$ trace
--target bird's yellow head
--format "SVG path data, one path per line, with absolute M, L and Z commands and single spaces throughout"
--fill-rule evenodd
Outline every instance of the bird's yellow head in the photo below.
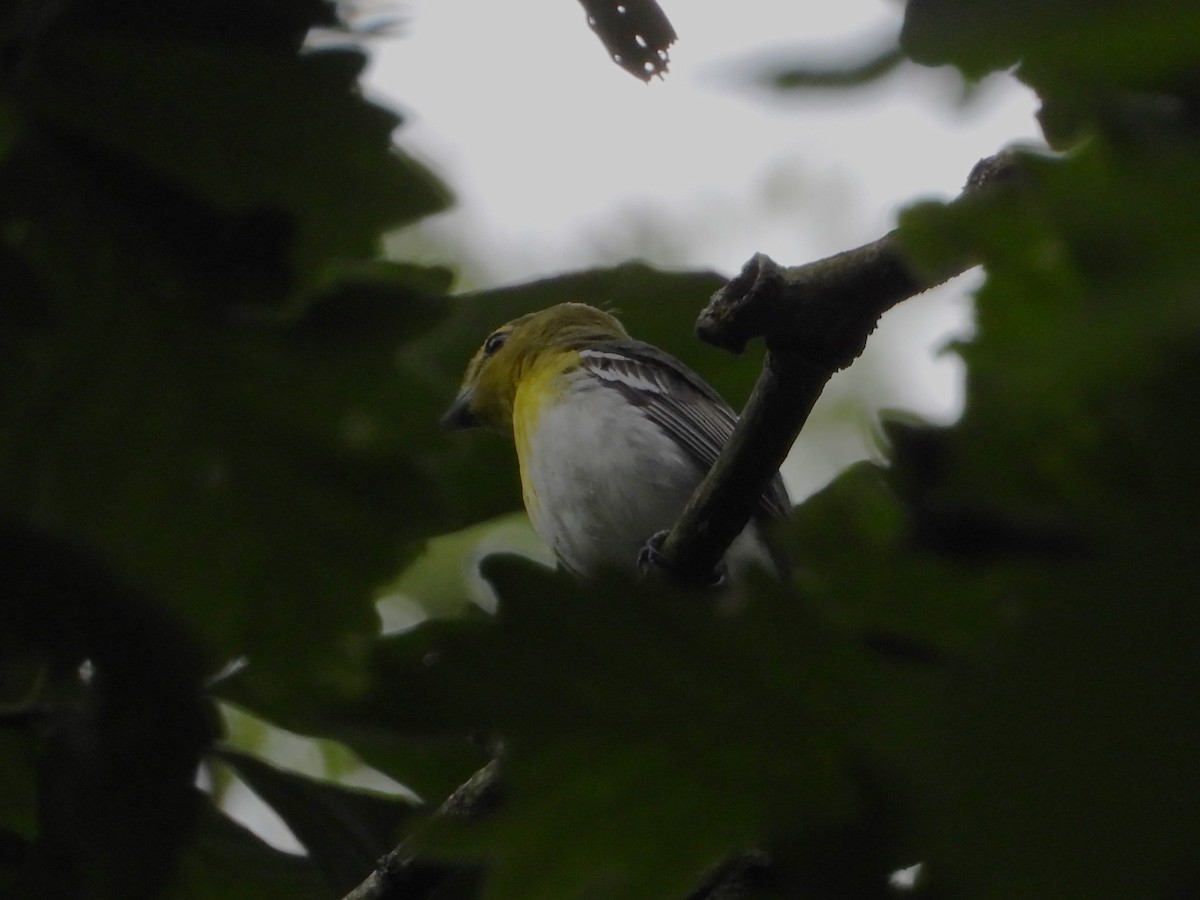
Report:
M 520 382 L 548 365 L 561 365 L 568 358 L 595 341 L 626 338 L 627 334 L 618 320 L 602 311 L 581 303 L 563 303 L 510 321 L 489 335 L 468 365 L 459 395 L 441 420 L 444 426 L 456 429 L 482 426 L 504 431 L 511 427 L 514 399 Z

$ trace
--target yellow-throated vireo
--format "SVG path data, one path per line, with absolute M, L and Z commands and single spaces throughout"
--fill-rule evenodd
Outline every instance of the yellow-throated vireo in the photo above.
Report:
M 713 389 L 679 360 L 651 345 L 631 338 L 616 317 L 582 303 L 565 303 L 515 319 L 492 332 L 469 363 L 460 392 L 442 421 L 449 428 L 487 427 L 513 436 L 518 454 L 525 507 L 535 529 L 566 569 L 584 578 L 604 569 L 635 571 L 643 547 L 651 536 L 671 527 L 732 433 L 737 416 Z M 760 539 L 760 527 L 788 512 L 789 500 L 778 474 L 759 502 L 757 514 L 727 553 L 725 563 L 733 575 L 751 560 L 777 565 Z

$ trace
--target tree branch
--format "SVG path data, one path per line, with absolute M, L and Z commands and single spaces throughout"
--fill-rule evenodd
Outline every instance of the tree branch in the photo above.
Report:
M 696 324 L 701 339 L 737 353 L 753 338 L 764 337 L 768 350 L 761 375 L 727 445 L 658 550 L 669 573 L 686 583 L 706 583 L 731 543 L 751 518 L 761 496 L 788 453 L 830 377 L 860 355 L 880 316 L 893 306 L 975 266 L 979 260 L 965 255 L 933 273 L 919 273 L 906 259 L 895 231 L 874 242 L 806 265 L 784 268 L 760 253 L 747 262 L 741 273 L 715 294 Z M 1019 180 L 1017 156 L 1006 152 L 977 163 L 955 205 L 977 201 L 980 195 Z

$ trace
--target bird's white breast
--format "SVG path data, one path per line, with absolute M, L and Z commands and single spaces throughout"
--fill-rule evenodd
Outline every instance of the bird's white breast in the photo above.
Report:
M 536 531 L 568 567 L 584 576 L 606 566 L 631 570 L 647 537 L 674 524 L 704 472 L 664 431 L 615 390 L 584 375 L 570 373 L 560 377 L 574 379 L 566 389 L 541 398 L 534 426 L 518 438 L 526 505 Z

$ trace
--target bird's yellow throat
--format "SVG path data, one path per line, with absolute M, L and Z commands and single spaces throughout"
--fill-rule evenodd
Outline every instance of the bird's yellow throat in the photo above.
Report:
M 535 365 L 520 379 L 514 399 L 512 418 L 514 440 L 518 456 L 524 501 L 528 511 L 533 514 L 537 506 L 537 498 L 532 488 L 527 469 L 532 453 L 532 438 L 536 431 L 540 415 L 549 406 L 560 401 L 567 387 L 567 379 L 562 376 L 580 364 L 579 354 L 575 349 L 540 355 Z

